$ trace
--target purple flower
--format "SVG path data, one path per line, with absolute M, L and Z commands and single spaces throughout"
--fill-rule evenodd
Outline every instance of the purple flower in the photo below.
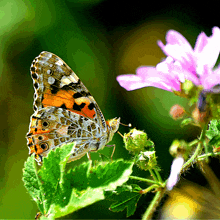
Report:
M 121 86 L 130 91 L 131 90 L 137 89 L 149 86 L 153 86 L 162 89 L 170 91 L 181 91 L 181 83 L 185 82 L 185 80 L 189 80 L 193 82 L 193 84 L 197 86 L 201 85 L 207 91 L 216 85 L 220 84 L 220 66 L 215 69 L 213 69 L 220 52 L 220 30 L 217 26 L 212 29 L 212 34 L 209 38 L 202 32 L 198 37 L 194 49 L 191 46 L 187 40 L 178 32 L 173 30 L 168 31 L 166 38 L 167 43 L 165 46 L 161 41 L 157 42 L 160 47 L 167 56 L 166 59 L 155 67 L 144 66 L 137 69 L 137 75 L 131 74 L 117 76 L 117 80 Z

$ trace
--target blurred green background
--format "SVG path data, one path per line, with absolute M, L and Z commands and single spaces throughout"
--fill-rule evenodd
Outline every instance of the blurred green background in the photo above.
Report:
M 25 136 L 28 130 L 30 116 L 33 112 L 32 104 L 34 91 L 29 71 L 32 60 L 43 50 L 57 54 L 75 71 L 96 99 L 106 118 L 121 117 L 121 121 L 126 124 L 130 123 L 138 129 L 146 131 L 151 139 L 155 142 L 159 164 L 162 169 L 162 178 L 167 178 L 169 174 L 169 169 L 172 159 L 168 152 L 169 146 L 174 138 L 183 138 L 189 141 L 198 136 L 200 130 L 193 127 L 181 129 L 178 122 L 172 120 L 169 115 L 169 109 L 176 103 L 184 105 L 185 100 L 175 96 L 171 93 L 154 88 L 145 88 L 129 92 L 120 87 L 116 80 L 117 75 L 129 73 L 135 73 L 136 68 L 142 65 L 155 65 L 162 60 L 165 56 L 157 45 L 157 40 L 161 39 L 165 43 L 165 34 L 170 29 L 175 29 L 184 35 L 190 42 L 194 46 L 197 35 L 202 31 L 209 35 L 214 24 L 220 27 L 217 9 L 210 5 L 202 6 L 181 4 L 169 2 L 160 3 L 144 1 L 136 1 L 131 3 L 123 1 L 95 0 L 49 0 L 45 1 L 35 0 L 0 0 L 0 38 L 1 42 L 0 53 L 0 123 L 0 146 L 1 150 L 0 169 L 0 218 L 15 219 L 33 219 L 38 210 L 36 205 L 27 192 L 23 185 L 22 178 L 22 170 L 28 155 Z M 107 201 L 101 201 L 66 217 L 69 218 L 100 218 L 98 219 L 126 218 L 126 212 L 112 213 L 108 209 L 111 203 Z M 122 158 L 129 159 L 130 155 L 124 150 L 121 137 L 116 134 L 112 142 L 116 144 L 116 151 L 113 158 Z M 139 219 L 144 212 L 153 194 L 149 194 L 140 200 L 136 213 L 129 218 Z M 119 130 L 123 133 L 128 132 L 129 128 L 121 126 Z M 104 152 L 109 155 L 112 150 L 105 148 Z M 98 154 L 92 154 L 92 158 L 96 158 Z M 85 156 L 80 162 L 88 160 Z M 146 173 L 143 172 L 139 174 L 145 177 Z M 141 172 L 136 168 L 135 173 Z M 74 162 L 76 166 L 78 162 Z

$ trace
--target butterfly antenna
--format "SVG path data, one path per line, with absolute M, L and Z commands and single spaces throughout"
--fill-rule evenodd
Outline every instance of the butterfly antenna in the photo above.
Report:
M 127 124 L 124 124 L 120 122 L 121 125 L 125 126 L 132 127 L 132 124 L 130 122 L 127 126 Z

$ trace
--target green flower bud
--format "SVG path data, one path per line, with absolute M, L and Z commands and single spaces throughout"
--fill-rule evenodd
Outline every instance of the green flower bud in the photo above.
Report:
M 154 149 L 154 144 L 152 141 L 148 140 L 147 134 L 145 132 L 141 131 L 138 130 L 134 128 L 129 133 L 124 135 L 124 139 L 123 139 L 125 144 L 125 148 L 131 153 L 135 155 L 139 154 L 142 151 L 150 150 L 152 148 L 153 151 Z
M 189 154 L 190 150 L 188 146 L 187 142 L 186 142 L 183 140 L 174 140 L 171 145 L 169 151 L 172 156 L 176 158 L 176 157 L 180 156 L 184 158 L 185 159 L 187 159 Z
M 159 172 L 160 168 L 157 165 L 156 155 L 155 153 L 157 152 L 153 151 L 144 151 L 146 152 L 141 152 L 138 156 L 137 162 L 136 162 L 138 167 L 141 169 L 146 171 L 150 169 L 157 169 Z

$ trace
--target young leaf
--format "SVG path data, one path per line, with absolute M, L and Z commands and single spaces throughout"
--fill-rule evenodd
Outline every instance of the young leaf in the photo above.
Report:
M 29 158 L 25 165 L 24 174 L 24 178 L 25 185 L 32 197 L 39 200 L 38 207 L 43 215 L 49 218 L 58 218 L 84 207 L 92 204 L 97 201 L 104 199 L 104 190 L 113 190 L 127 181 L 132 171 L 133 163 L 120 160 L 109 163 L 98 163 L 95 167 L 91 167 L 93 162 L 89 161 L 78 166 L 65 173 L 65 166 L 69 156 L 72 152 L 74 148 L 74 144 L 68 144 L 49 153 L 47 157 L 43 161 L 43 165 L 38 172 L 35 166 L 35 162 L 33 157 Z
M 116 191 L 106 192 L 107 199 L 117 201 L 111 205 L 110 208 L 111 211 L 116 212 L 123 211 L 126 207 L 127 209 L 127 217 L 133 215 L 136 209 L 137 203 L 139 200 L 141 196 L 141 194 L 139 193 L 141 189 L 138 185 L 134 184 L 130 185 L 125 185 L 117 187 Z

